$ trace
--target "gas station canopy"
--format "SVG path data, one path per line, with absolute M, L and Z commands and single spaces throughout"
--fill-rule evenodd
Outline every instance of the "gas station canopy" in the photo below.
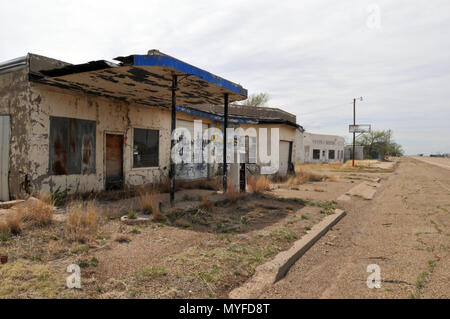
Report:
M 245 100 L 248 94 L 246 89 L 239 85 L 196 67 L 155 50 L 151 50 L 147 55 L 132 55 L 113 59 L 121 63 L 116 64 L 104 60 L 88 62 L 84 64 L 70 65 L 48 70 L 43 70 L 31 77 L 33 81 L 55 86 L 123 100 L 133 101 L 142 104 L 170 108 L 172 101 L 172 90 L 174 75 L 177 79 L 177 105 L 189 106 L 190 105 L 207 104 L 224 105 L 224 95 L 228 94 L 229 102 Z

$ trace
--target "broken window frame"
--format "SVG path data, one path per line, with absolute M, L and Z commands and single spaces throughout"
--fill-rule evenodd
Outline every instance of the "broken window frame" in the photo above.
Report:
M 50 116 L 49 123 L 49 175 L 57 176 L 66 175 L 83 175 L 96 174 L 96 121 L 71 118 Z
M 312 152 L 313 160 L 320 160 L 321 156 L 321 152 L 320 149 L 313 149 L 313 154 Z M 318 157 L 317 155 L 318 153 Z
M 159 130 L 155 129 L 133 128 L 133 169 L 157 168 L 159 167 L 159 160 L 160 162 L 159 154 L 160 132 Z M 136 154 L 140 151 L 136 149 L 137 145 L 138 147 L 136 139 L 139 134 L 136 134 L 137 131 L 142 133 L 145 131 L 147 135 L 148 133 L 156 134 L 157 142 L 156 140 L 156 145 L 150 146 L 147 143 L 148 143 L 149 136 L 146 136 L 146 142 L 138 142 L 138 144 L 145 145 L 145 143 L 148 148 L 149 153 L 151 150 L 156 151 L 156 156 L 153 154 Z M 142 159 L 137 160 L 137 156 L 141 155 L 148 156 L 148 155 L 153 156 L 154 161 L 156 157 L 156 162 L 151 162 L 148 160 L 143 161 Z M 141 162 L 143 164 L 137 164 Z M 145 150 L 141 150 L 141 152 Z

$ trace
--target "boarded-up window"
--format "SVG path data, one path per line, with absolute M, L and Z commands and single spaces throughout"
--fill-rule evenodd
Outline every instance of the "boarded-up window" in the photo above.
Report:
M 159 167 L 159 130 L 134 129 L 133 166 L 134 168 L 151 167 Z
M 320 150 L 316 149 L 313 149 L 313 159 L 320 159 Z
M 96 122 L 92 121 L 58 117 L 50 117 L 50 134 L 49 157 L 49 173 L 52 175 L 91 174 L 96 173 Z

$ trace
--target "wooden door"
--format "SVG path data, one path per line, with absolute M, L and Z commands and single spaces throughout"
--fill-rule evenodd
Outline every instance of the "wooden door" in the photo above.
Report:
M 106 134 L 106 148 L 105 152 L 106 160 L 106 189 L 119 189 L 123 188 L 123 135 Z

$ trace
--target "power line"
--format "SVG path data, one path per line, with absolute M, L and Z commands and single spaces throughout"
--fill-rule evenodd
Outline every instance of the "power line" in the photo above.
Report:
M 328 111 L 332 109 L 340 108 L 345 106 L 352 105 L 352 103 L 350 103 L 346 102 L 348 103 L 336 105 L 331 107 L 323 108 L 325 109 L 320 109 L 316 111 L 307 113 L 301 113 L 301 115 L 311 115 L 319 113 L 326 111 Z

